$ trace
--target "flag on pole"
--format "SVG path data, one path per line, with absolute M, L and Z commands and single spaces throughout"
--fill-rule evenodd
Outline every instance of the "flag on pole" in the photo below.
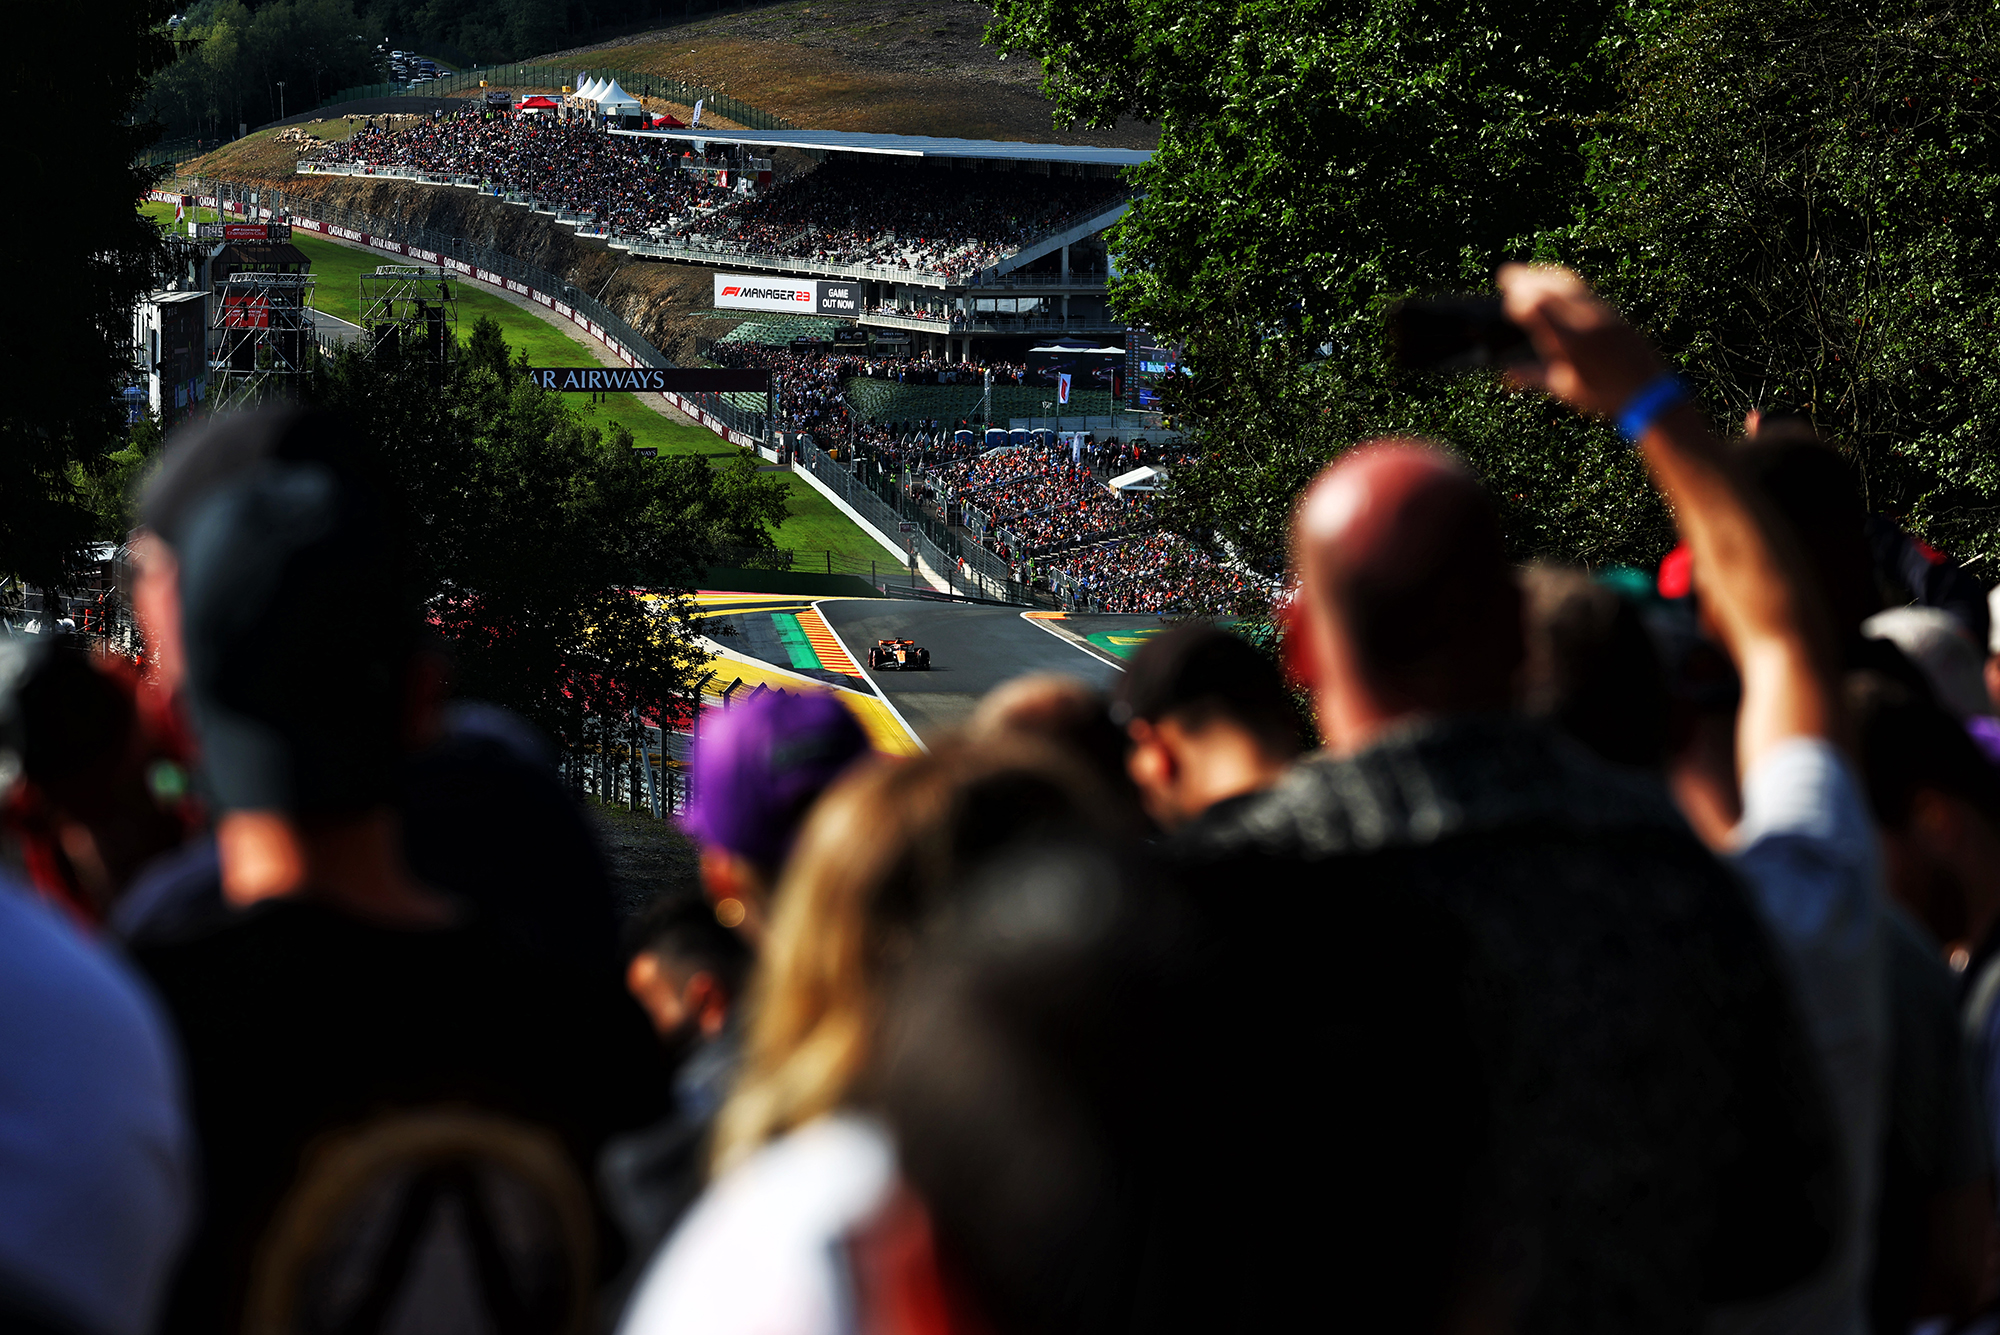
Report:
M 698 99 L 693 108 L 690 123 L 691 127 L 700 125 L 701 117 L 704 105 L 705 99 Z
M 1070 401 L 1072 377 L 1070 373 L 1058 373 L 1058 404 L 1067 405 Z
M 185 209 L 184 205 L 181 201 L 177 200 L 175 206 L 175 222 L 179 223 L 185 220 Z

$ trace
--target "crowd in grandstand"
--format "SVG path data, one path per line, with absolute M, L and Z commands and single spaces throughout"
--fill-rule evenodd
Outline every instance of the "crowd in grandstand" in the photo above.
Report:
M 836 265 L 885 265 L 964 281 L 1076 212 L 1113 205 L 1126 189 L 1118 180 L 986 173 L 941 173 L 837 158 L 800 177 L 748 198 L 712 184 L 706 175 L 680 170 L 686 143 L 611 135 L 591 128 L 587 120 L 466 111 L 396 127 L 369 125 L 351 139 L 314 147 L 300 161 L 309 165 L 395 168 L 472 179 L 503 193 L 521 194 L 591 219 L 599 230 L 743 254 L 805 258 Z
M 988 374 L 996 387 L 1026 383 L 1027 367 L 1018 363 L 955 361 L 927 352 L 908 357 L 873 357 L 856 354 L 830 354 L 823 349 L 769 345 L 743 341 L 719 341 L 711 347 L 710 358 L 720 366 L 767 368 L 773 371 L 779 397 L 781 430 L 822 430 L 827 420 L 824 406 L 843 401 L 842 381 L 858 376 L 896 384 L 984 387 Z
M 1123 183 L 1110 179 L 913 171 L 907 166 L 836 158 L 810 173 L 783 184 L 726 212 L 680 228 L 690 242 L 710 247 L 719 243 L 745 254 L 807 256 L 823 264 L 903 267 L 962 281 L 1018 249 L 1062 220 L 1090 208 L 1109 209 L 1126 192 Z
M 1241 604 L 1246 589 L 1267 587 L 1268 581 L 1235 569 L 1181 537 L 1146 533 L 1157 525 L 1148 493 L 1114 492 L 1108 484 L 1115 475 L 1141 462 L 1171 465 L 1173 453 L 1138 441 L 1087 440 L 991 450 L 959 461 L 941 461 L 918 468 L 917 475 L 940 501 L 957 507 L 962 520 L 992 550 L 1010 564 L 1016 580 L 1046 590 L 1071 603 L 1107 611 L 1220 610 Z M 1100 540 L 1127 533 L 1134 536 L 1113 543 Z
M 1246 589 L 1268 584 L 1179 538 L 1154 535 L 1111 544 L 1101 539 L 1152 529 L 1156 523 L 1147 494 L 1112 492 L 1109 479 L 1141 464 L 1172 465 L 1173 451 L 1134 440 L 1082 438 L 1024 446 L 988 447 L 983 429 L 932 420 L 913 422 L 861 421 L 847 402 L 844 381 L 862 375 L 924 385 L 954 377 L 979 385 L 990 370 L 996 384 L 1025 378 L 1025 366 L 952 362 L 925 355 L 913 359 L 879 358 L 742 342 L 716 344 L 710 356 L 723 365 L 767 367 L 774 372 L 781 430 L 813 433 L 823 448 L 841 448 L 906 482 L 912 495 L 957 518 L 967 534 L 1007 562 L 1015 580 L 1070 602 L 1108 611 L 1217 610 L 1241 604 Z M 1057 558 L 1051 554 L 1095 542 L 1088 550 Z
M 599 229 L 626 236 L 657 235 L 728 203 L 733 196 L 698 175 L 679 170 L 679 154 L 669 145 L 593 131 L 582 119 L 472 114 L 445 115 L 396 128 L 370 123 L 348 141 L 324 144 L 300 160 L 313 165 L 394 168 L 475 180 L 502 193 L 524 195 L 573 215 L 589 215 Z
M 1027 448 L 1001 450 L 964 464 L 951 465 L 926 477 L 946 498 L 963 508 L 974 508 L 985 516 L 985 527 L 1021 552 L 1037 552 L 1143 522 L 1142 501 L 1114 495 L 1088 463 L 1074 462 L 1068 450 Z
M 450 700 L 428 608 L 398 593 L 402 550 L 351 420 L 278 407 L 210 419 L 172 440 L 140 498 L 130 595 L 148 642 L 145 673 L 59 633 L 0 638 L 0 1326 L 65 1335 L 371 1330 L 811 1335 L 1277 1331 L 1313 1311 L 1338 1330 L 1653 1335 L 1745 1329 L 1863 1335 L 1990 1331 L 2000 1300 L 1993 1177 L 2000 1137 L 2000 593 L 1869 509 L 1851 465 L 1801 417 L 1762 411 L 1729 443 L 1645 339 L 1565 270 L 1507 266 L 1500 292 L 1561 404 L 1614 422 L 1639 452 L 1682 541 L 1651 577 L 1515 564 L 1493 498 L 1447 448 L 1405 438 L 1356 443 L 1309 484 L 1292 514 L 1283 656 L 1200 621 L 1153 625 L 1106 690 L 1067 675 L 1015 677 L 916 747 L 838 690 L 763 691 L 699 712 L 677 855 L 613 892 L 599 831 L 629 818 L 588 809 L 532 726 L 493 707 Z M 1076 581 L 1125 579 L 1108 543 L 1077 556 Z M 575 741 L 576 773 L 607 771 L 606 733 Z
M 1181 536 L 1167 532 L 1152 532 L 1076 547 L 1048 556 L 1029 558 L 1023 568 L 1028 581 L 1055 594 L 1065 606 L 1109 613 L 1210 614 L 1256 604 L 1268 595 L 1269 583 L 1226 563 Z

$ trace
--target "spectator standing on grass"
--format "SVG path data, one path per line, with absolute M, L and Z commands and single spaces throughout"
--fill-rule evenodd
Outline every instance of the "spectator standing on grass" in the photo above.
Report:
M 700 849 L 700 878 L 719 922 L 740 934 L 754 952 L 760 947 L 769 920 L 772 894 L 804 819 L 821 793 L 870 748 L 853 714 L 829 693 L 769 692 L 704 717 L 697 731 L 689 774 L 693 798 L 681 824 Z
M 694 799 L 682 825 L 698 847 L 703 898 L 659 903 L 628 928 L 627 987 L 653 1020 L 675 1072 L 673 1107 L 659 1122 L 607 1144 L 598 1169 L 606 1197 L 631 1247 L 632 1261 L 612 1295 L 621 1304 L 649 1260 L 699 1194 L 707 1176 L 714 1122 L 741 1066 L 741 992 L 768 929 L 773 891 L 805 818 L 823 791 L 869 751 L 865 736 L 850 711 L 830 695 L 769 692 L 707 716 L 698 729 L 689 777 Z
M 1995 1093 L 1988 1011 L 1993 996 L 1992 937 L 2000 915 L 2000 776 L 1950 714 L 1904 684 L 1871 672 L 1849 674 L 1846 693 L 1869 802 L 1880 834 L 1891 904 L 1882 916 L 1892 1025 L 1874 1262 L 1868 1294 L 1874 1331 L 1902 1335 L 1921 1317 L 1968 1317 L 1982 1300 L 1992 1229 L 1992 1119 L 1983 1112 Z M 1943 962 L 1947 944 L 1968 967 L 1962 979 Z
M 447 666 L 439 650 L 413 647 L 397 797 L 404 854 L 423 880 L 467 899 L 527 949 L 609 974 L 615 963 L 616 939 L 608 869 L 581 809 L 556 775 L 550 745 L 526 722 L 492 705 L 443 698 Z M 174 435 L 140 499 L 142 524 L 129 541 L 135 569 L 134 608 L 148 642 L 159 697 L 170 701 L 183 690 L 184 658 L 179 635 L 178 555 L 192 508 L 216 485 L 274 460 L 306 461 L 342 452 L 329 418 L 279 407 L 215 420 Z M 110 913 L 109 927 L 131 947 L 164 944 L 204 930 L 227 913 L 214 837 L 204 832 L 139 872 Z M 178 722 L 178 701 L 163 707 Z
M 879 1057 L 869 1085 L 895 1140 L 904 1187 L 848 1241 L 862 1323 L 869 1335 L 914 1335 L 921 1331 L 1033 1331 L 1043 1335 L 1215 1329 L 1190 1320 L 1186 1287 L 1240 1287 L 1241 1279 L 1210 1262 L 1176 1266 L 1175 1245 L 1207 1221 L 1174 1217 L 1202 1110 L 1180 1089 L 1188 1035 L 1199 1031 L 1206 995 L 1182 904 L 1154 869 L 1127 851 L 1084 842 L 1024 849 L 973 878 L 915 942 L 885 1011 Z
M 1919 1316 L 1965 1313 L 1977 1291 L 1984 1235 L 1976 1183 L 1985 1176 L 1970 1081 L 1964 1069 L 1953 978 L 1924 928 L 1874 894 L 1862 844 L 1851 836 L 1866 823 L 1852 808 L 1837 815 L 1834 836 L 1801 821 L 1749 841 L 1733 765 L 1738 695 L 1753 713 L 1778 681 L 1767 668 L 1746 673 L 1742 690 L 1706 640 L 1693 640 L 1690 545 L 1680 553 L 1675 602 L 1651 614 L 1676 671 L 1666 674 L 1634 606 L 1582 572 L 1539 568 L 1530 574 L 1533 600 L 1529 703 L 1605 758 L 1651 770 L 1664 769 L 1670 738 L 1690 735 L 1673 717 L 1669 693 L 1702 709 L 1695 736 L 1721 723 L 1721 755 L 1692 762 L 1688 755 L 1713 743 L 1680 741 L 1680 793 L 1698 795 L 1689 818 L 1725 856 L 1758 850 L 1738 863 L 1789 962 L 1850 1144 L 1861 1146 L 1862 1171 L 1848 1189 L 1860 1201 L 1876 1181 L 1873 1217 L 1857 1206 L 1847 1226 L 1861 1230 L 1862 1265 L 1833 1264 L 1808 1288 L 1758 1314 L 1762 1327 L 1839 1325 L 1861 1271 L 1873 1330 L 1902 1335 Z M 1868 673 L 1849 673 L 1847 698 L 1859 703 L 1860 758 L 1887 855 L 1891 891 L 1944 942 L 1980 941 L 1995 909 L 1981 866 L 1984 824 L 1977 807 L 1992 800 L 1993 778 L 1970 737 L 1928 699 L 1923 674 L 1897 659 L 1907 682 Z M 1902 609 L 1939 634 L 1933 648 L 1965 643 L 1952 618 L 1932 609 Z M 1886 995 L 1887 1031 L 1865 1022 Z M 1879 1155 L 1867 1149 L 1869 1122 L 1879 1124 Z M 1955 676 L 1976 681 L 1977 665 L 1961 660 Z M 1857 502 L 1824 510 L 1848 510 L 1858 534 L 1860 506 Z M 1707 562 L 1728 564 L 1731 554 L 1709 552 Z
M 1262 1210 L 1304 1180 L 1343 1184 L 1350 1207 L 1308 1243 L 1370 1321 L 1426 1330 L 1467 1318 L 1544 1331 L 1696 1331 L 1717 1307 L 1782 1292 L 1819 1269 L 1839 1232 L 1841 1160 L 1811 1056 L 1768 940 L 1730 876 L 1697 844 L 1655 782 L 1596 762 L 1534 723 L 1507 715 L 1508 685 L 1522 656 L 1521 603 L 1489 503 L 1463 467 L 1430 447 L 1396 441 L 1358 449 L 1321 475 L 1297 512 L 1292 555 L 1302 583 L 1288 650 L 1312 688 L 1327 749 L 1261 795 L 1216 809 L 1181 836 L 1180 852 L 1230 960 L 1256 962 L 1255 1014 L 1278 1018 L 1250 1053 L 1250 1103 L 1273 1111 L 1262 1131 L 1291 1154 L 1298 1172 L 1214 1187 L 1233 1209 Z M 1303 1018 L 1328 1014 L 1313 993 L 1330 941 L 1364 970 L 1407 961 L 1413 939 L 1433 939 L 1439 963 L 1425 983 L 1449 1007 L 1430 1025 L 1415 1008 L 1375 1008 L 1328 1031 Z M 1341 1101 L 1333 1125 L 1297 1082 L 1330 1066 L 1384 1097 Z M 1262 1259 L 1282 1273 L 1306 1262 L 1280 1243 Z M 1341 1157 L 1359 1143 L 1374 1146 L 1365 1162 Z

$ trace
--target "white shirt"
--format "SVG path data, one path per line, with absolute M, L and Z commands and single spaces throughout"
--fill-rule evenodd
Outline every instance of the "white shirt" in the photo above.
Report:
M 1784 958 L 1810 1039 L 1817 1051 L 1841 1141 L 1849 1190 L 1843 1230 L 1832 1257 L 1813 1278 L 1782 1296 L 1720 1311 L 1710 1323 L 1710 1332 L 1810 1332 L 1814 1335 L 1866 1335 L 1865 1291 L 1872 1251 L 1890 1036 L 1883 927 L 1884 905 L 1879 847 L 1858 784 L 1841 753 L 1821 738 L 1791 738 L 1773 747 L 1744 779 L 1742 819 L 1737 828 L 1732 860 Z
M 894 1179 L 894 1153 L 885 1132 L 868 1119 L 842 1114 L 821 1118 L 764 1147 L 709 1187 L 646 1271 L 620 1325 L 619 1335 L 846 1335 L 857 1327 L 854 1300 L 842 1240 L 883 1205 Z
M 150 997 L 125 966 L 25 889 L 0 877 L 0 1274 L 0 1281 L 91 1329 L 114 1335 L 143 1335 L 150 1331 L 193 1214 L 193 1153 L 177 1062 L 166 1025 Z

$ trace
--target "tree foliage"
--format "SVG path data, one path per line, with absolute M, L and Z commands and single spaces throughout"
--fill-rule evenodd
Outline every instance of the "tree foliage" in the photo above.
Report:
M 120 544 L 138 523 L 136 500 L 146 474 L 156 461 L 163 444 L 164 434 L 159 416 L 149 412 L 128 428 L 123 446 L 105 456 L 101 466 L 92 469 L 79 462 L 71 463 L 71 479 L 82 502 L 96 517 L 91 536 L 100 543 Z
M 1736 0 L 1516 3 L 1505 0 L 1252 0 L 1214 8 L 1151 0 L 999 0 L 989 41 L 1042 59 L 1059 122 L 1157 118 L 1162 148 L 1134 180 L 1142 195 L 1112 238 L 1123 277 L 1112 294 L 1123 314 L 1187 346 L 1179 416 L 1198 431 L 1201 461 L 1176 475 L 1166 504 L 1173 522 L 1266 563 L 1280 559 L 1284 518 L 1300 486 L 1336 452 L 1372 435 L 1428 434 L 1466 455 L 1500 501 L 1514 551 L 1596 563 L 1656 557 L 1670 538 L 1666 515 L 1609 428 L 1500 391 L 1489 378 L 1397 379 L 1383 363 L 1382 308 L 1402 294 L 1483 289 L 1501 261 L 1565 259 L 1607 290 L 1678 357 L 1720 416 L 1763 402 L 1801 407 L 1856 458 L 1877 506 L 1905 511 L 1918 530 L 2000 574 L 1992 431 L 1997 379 L 1988 366 L 1995 311 L 1993 93 L 1980 60 L 1994 38 L 1995 0 Z
M 375 48 L 384 40 L 456 66 L 522 59 L 577 45 L 611 24 L 625 29 L 646 19 L 677 20 L 724 7 L 726 0 L 442 0 L 195 0 L 184 8 L 176 35 L 190 44 L 182 58 L 155 83 L 147 108 L 176 134 L 232 137 L 239 122 L 254 126 L 279 118 L 281 104 L 291 115 L 312 109 L 329 95 L 344 88 L 387 81 L 391 77 Z M 286 82 L 282 99 L 276 84 Z
M 1574 249 L 1582 264 L 1686 362 L 1715 407 L 1735 416 L 1762 405 L 1802 410 L 1851 454 L 1873 507 L 1904 516 L 1935 542 L 1992 575 L 2000 575 L 2000 379 L 1993 352 L 2000 314 L 2000 110 L 1989 62 L 2000 33 L 2000 7 L 1990 3 L 1882 3 L 1866 0 L 1713 0 L 1683 12 L 1664 12 L 1635 47 L 1619 108 L 1591 146 L 1591 207 Z
M 772 531 L 786 517 L 785 491 L 746 455 L 714 468 L 700 456 L 642 458 L 621 426 L 607 431 L 521 374 L 496 323 L 482 319 L 465 353 L 444 367 L 348 351 L 319 379 L 317 400 L 352 417 L 410 548 L 403 565 L 454 651 L 462 690 L 516 710 L 562 736 L 578 737 L 583 716 L 659 706 L 686 694 L 706 657 L 694 643 L 688 586 L 721 547 L 772 547 Z
M 1179 388 L 1178 417 L 1199 430 L 1200 462 L 1175 474 L 1167 510 L 1172 521 L 1274 569 L 1292 496 L 1339 449 L 1378 435 L 1426 434 L 1447 442 L 1479 467 L 1502 504 L 1514 550 L 1595 562 L 1643 558 L 1665 543 L 1666 518 L 1609 432 L 1500 393 L 1489 380 L 1397 380 L 1382 360 L 1381 313 L 1400 294 L 1483 288 L 1499 263 L 1545 251 L 1544 239 L 1573 224 L 1586 184 L 1585 146 L 1617 83 L 1605 37 L 1618 21 L 1610 3 L 1425 3 L 1420 0 L 1264 0 L 1218 8 L 1173 5 L 1169 0 L 1001 0 L 990 40 L 1043 58 L 1059 118 L 1104 124 L 1123 114 L 1159 119 L 1161 150 L 1134 177 L 1142 196 L 1113 237 L 1122 276 L 1112 295 L 1125 317 L 1184 343 L 1192 378 Z
M 257 125 L 311 109 L 340 88 L 379 81 L 376 47 L 380 28 L 358 12 L 351 0 L 269 0 L 253 5 L 240 0 L 199 0 L 185 12 L 174 33 L 184 44 L 182 57 L 155 79 L 146 97 L 146 108 L 174 133 L 233 138 L 239 124 Z
M 652 19 L 667 24 L 719 9 L 740 7 L 736 0 L 361 0 L 362 12 L 394 41 L 423 48 L 427 54 L 469 61 L 499 61 L 521 59 L 577 45 L 612 24 L 628 32 Z
M 135 210 L 151 176 L 131 165 L 136 152 L 157 134 L 157 127 L 133 123 L 134 104 L 145 81 L 173 56 L 158 27 L 170 12 L 165 0 L 111 0 L 98 6 L 40 6 L 12 31 L 0 60 L 6 90 L 19 106 L 38 109 L 14 140 L 11 155 L 18 256 L 9 280 L 9 317 L 0 324 L 0 373 L 9 389 L 0 408 L 0 572 L 43 586 L 64 586 L 73 576 L 97 518 L 78 480 L 104 471 L 108 454 L 124 445 L 125 411 L 119 394 L 129 375 L 133 302 L 153 286 L 159 235 Z M 83 61 L 54 54 L 87 50 Z

